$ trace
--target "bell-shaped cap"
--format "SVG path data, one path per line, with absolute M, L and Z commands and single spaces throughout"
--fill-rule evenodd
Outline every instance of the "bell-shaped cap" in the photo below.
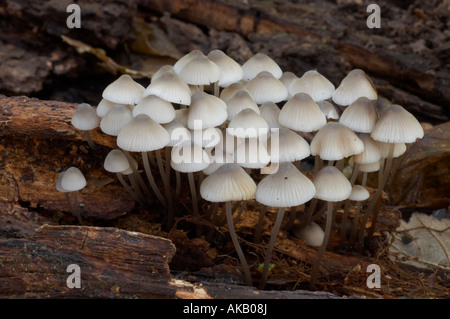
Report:
M 348 198 L 352 191 L 352 185 L 342 172 L 333 166 L 326 166 L 318 171 L 313 178 L 313 182 L 315 186 L 316 190 L 315 197 L 321 200 L 331 202 L 335 202 L 342 201 Z
M 277 172 L 265 177 L 258 183 L 255 200 L 267 206 L 278 207 L 290 207 L 300 205 L 312 199 L 315 194 L 315 185 L 305 176 L 290 162 L 284 162 L 279 165 Z
M 133 80 L 129 74 L 123 74 L 116 80 L 108 85 L 104 90 L 102 94 L 103 98 L 117 104 L 130 105 L 137 104 L 143 96 L 145 88 L 140 84 Z
M 379 97 L 373 83 L 366 73 L 360 69 L 352 69 L 343 79 L 340 84 L 332 94 L 332 99 L 336 104 L 344 106 L 350 105 L 360 97 L 365 97 L 371 100 L 375 100 Z
M 288 97 L 288 91 L 285 85 L 271 73 L 267 71 L 263 71 L 258 73 L 254 78 L 245 84 L 245 88 L 247 89 L 254 100 L 258 104 L 262 104 L 266 102 L 272 102 L 277 103 L 286 100 Z
M 304 73 L 303 76 L 294 81 L 289 87 L 289 92 L 291 96 L 293 96 L 298 93 L 306 93 L 316 102 L 324 100 L 331 98 L 332 95 L 336 87 L 324 76 L 315 70 L 311 70 Z
M 312 99 L 307 93 L 297 93 L 285 103 L 280 112 L 279 117 L 279 123 L 283 126 L 295 131 L 308 132 L 316 131 L 323 127 L 327 122 L 326 118 L 318 105 Z
M 169 143 L 170 137 L 167 131 L 158 123 L 145 114 L 138 115 L 126 125 L 122 129 L 117 137 L 117 143 L 118 147 L 124 150 L 132 152 L 148 152 L 163 148 Z
M 82 103 L 78 105 L 78 106 L 75 112 L 72 117 L 71 122 L 74 127 L 82 131 L 87 131 L 95 129 L 98 126 L 100 121 L 97 115 L 95 108 L 86 103 Z
M 372 101 L 365 97 L 360 97 L 354 102 L 345 108 L 339 120 L 343 124 L 351 129 L 356 132 L 367 133 L 371 133 L 376 123 L 378 118 L 378 114 L 374 104 Z
M 141 100 L 132 110 L 133 118 L 140 114 L 146 114 L 155 121 L 161 124 L 165 124 L 170 122 L 174 120 L 176 115 L 173 105 L 169 102 L 160 98 L 160 97 L 153 95 L 148 95 Z
M 425 135 L 423 129 L 418 120 L 409 112 L 401 106 L 396 104 L 392 104 L 384 109 L 376 123 L 371 133 L 371 137 L 375 140 L 387 143 L 410 143 L 415 142 L 417 138 L 421 138 Z
M 318 131 L 312 140 L 310 145 L 311 155 L 316 156 L 318 155 L 322 160 L 339 160 L 360 153 L 364 151 L 364 144 L 355 132 L 354 132 L 347 127 L 338 122 L 328 122 L 325 126 Z
M 218 168 L 218 169 L 203 180 L 200 187 L 200 193 L 202 198 L 210 202 L 222 202 L 248 200 L 254 198 L 257 186 L 251 177 L 245 172 L 243 168 L 233 163 L 227 163 Z
M 271 58 L 267 55 L 263 53 L 257 53 L 245 62 L 242 66 L 243 74 L 243 78 L 245 81 L 249 81 L 256 77 L 261 71 L 266 71 L 272 74 L 276 79 L 280 79 L 283 73 L 281 69 L 277 63 Z
M 220 50 L 212 50 L 207 56 L 211 61 L 218 65 L 221 71 L 221 75 L 218 83 L 220 87 L 227 87 L 233 83 L 240 81 L 243 77 L 243 71 L 241 65 L 233 59 Z

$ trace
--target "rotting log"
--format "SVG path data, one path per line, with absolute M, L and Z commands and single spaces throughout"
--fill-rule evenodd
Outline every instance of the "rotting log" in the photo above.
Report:
M 111 219 L 131 211 L 134 207 L 135 203 L 117 182 L 114 175 L 110 174 L 103 169 L 103 161 L 110 149 L 115 147 L 115 139 L 103 133 L 98 129 L 92 132 L 94 142 L 102 147 L 95 151 L 89 149 L 81 134 L 70 123 L 72 116 L 76 109 L 77 104 L 52 101 L 45 101 L 23 97 L 10 97 L 0 96 L 0 197 L 2 201 L 12 203 L 22 203 L 22 205 L 35 210 L 43 209 L 47 211 L 69 211 L 64 194 L 56 191 L 56 181 L 61 171 L 71 166 L 76 166 L 82 171 L 87 180 L 87 186 L 79 192 L 79 198 L 84 207 L 83 216 L 105 219 Z
M 333 299 L 338 297 L 329 293 L 298 290 L 299 291 L 259 291 L 251 287 L 220 283 L 206 282 L 193 283 L 171 277 L 169 263 L 176 249 L 169 239 L 107 227 L 73 226 L 54 226 L 44 225 L 37 230 L 32 238 L 8 239 L 0 241 L 0 263 L 2 267 L 2 274 L 0 278 L 0 297 L 5 298 L 106 298 L 211 299 L 267 299 L 271 298 L 286 299 L 290 298 L 307 299 Z M 79 274 L 79 288 L 72 286 L 77 284 L 75 274 Z M 67 268 L 71 265 L 79 266 L 79 272 L 73 268 Z
M 52 226 L 44 225 L 36 231 L 35 235 L 29 239 L 10 239 L 1 241 L 0 260 L 2 267 L 2 276 L 0 276 L 0 296 L 11 298 L 74 298 L 78 297 L 91 298 L 159 298 L 175 297 L 176 288 L 169 286 L 170 276 L 168 264 L 176 249 L 169 240 L 159 237 L 110 228 L 79 226 Z M 73 270 L 67 271 L 69 265 L 78 265 L 80 272 L 80 288 L 74 287 L 66 283 L 77 283 L 70 275 L 76 274 Z

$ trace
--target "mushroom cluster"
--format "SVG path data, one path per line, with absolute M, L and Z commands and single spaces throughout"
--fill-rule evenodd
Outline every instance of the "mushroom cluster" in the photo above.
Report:
M 97 122 L 102 132 L 117 138 L 117 149 L 113 149 L 105 159 L 104 167 L 108 172 L 115 173 L 120 182 L 135 200 L 144 206 L 157 200 L 164 209 L 164 219 L 168 228 L 172 226 L 178 213 L 176 208 L 181 195 L 181 174 L 187 174 L 193 216 L 206 219 L 218 224 L 225 218 L 248 285 L 252 285 L 253 281 L 246 256 L 240 245 L 235 229 L 235 224 L 249 201 L 256 201 L 262 207 L 255 231 L 255 240 L 259 242 L 267 208 L 272 207 L 278 210 L 266 254 L 259 286 L 263 288 L 267 280 L 272 252 L 286 211 L 290 212 L 287 227 L 313 246 L 320 246 L 317 259 L 311 275 L 311 287 L 319 272 L 320 261 L 329 243 L 334 225 L 339 227 L 343 244 L 362 245 L 364 238 L 371 232 L 365 226 L 372 216 L 371 226 L 375 224 L 380 196 L 392 166 L 392 159 L 401 155 L 405 150 L 405 143 L 412 143 L 423 136 L 422 126 L 409 112 L 399 105 L 379 105 L 377 92 L 371 80 L 363 70 L 355 69 L 349 72 L 337 87 L 316 70 L 307 71 L 300 77 L 291 72 L 283 72 L 277 63 L 265 53 L 257 53 L 241 65 L 220 50 L 213 50 L 206 55 L 197 49 L 180 58 L 175 64 L 162 67 L 155 73 L 147 87 L 141 85 L 125 73 L 105 88 L 95 112 L 83 103 L 75 114 L 73 123 L 84 132 L 94 128 Z M 366 187 L 367 173 L 378 172 L 378 189 L 370 196 Z M 314 169 L 309 173 L 300 171 L 301 160 L 314 162 Z M 336 213 L 341 207 L 345 210 L 340 224 L 335 221 Z M 351 167 L 352 175 L 348 177 L 343 172 L 345 167 Z M 77 117 L 80 112 L 84 115 L 86 124 Z M 363 183 L 357 184 L 361 173 Z M 325 230 L 320 226 L 325 219 Z M 350 210 L 356 205 L 356 213 Z

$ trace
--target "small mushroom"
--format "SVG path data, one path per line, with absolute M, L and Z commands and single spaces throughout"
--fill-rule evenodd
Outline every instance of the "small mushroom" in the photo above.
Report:
M 80 224 L 84 224 L 81 215 L 80 204 L 77 198 L 77 192 L 82 189 L 86 186 L 86 180 L 83 174 L 77 167 L 71 167 L 65 171 L 61 172 L 58 179 L 56 183 L 56 189 L 60 192 L 65 193 L 66 198 L 69 208 L 72 213 L 78 220 Z M 72 193 L 73 199 L 73 206 L 71 203 L 69 193 Z
M 331 235 L 332 225 L 334 219 L 333 212 L 333 202 L 337 202 L 345 200 L 351 195 L 352 187 L 350 183 L 343 173 L 333 166 L 326 166 L 317 172 L 313 178 L 313 182 L 316 189 L 315 199 L 316 198 L 327 202 L 326 222 L 324 239 L 317 256 L 311 274 L 310 283 L 310 287 L 313 288 L 319 272 L 319 268 Z
M 255 195 L 256 191 L 256 185 L 252 178 L 240 167 L 233 163 L 227 163 L 218 168 L 215 172 L 206 177 L 203 181 L 200 187 L 200 193 L 202 198 L 213 203 L 225 202 L 225 207 L 227 222 L 231 238 L 243 269 L 246 284 L 250 286 L 252 285 L 252 279 L 248 264 L 237 237 L 232 216 L 231 201 L 240 201 L 252 199 Z
M 98 127 L 100 120 L 97 115 L 96 111 L 93 107 L 86 103 L 82 103 L 78 105 L 77 109 L 73 115 L 71 121 L 72 125 L 79 130 L 80 130 L 83 135 L 86 139 L 90 147 L 95 150 L 99 148 L 94 142 L 90 133 L 90 131 Z
M 280 164 L 277 172 L 265 177 L 258 183 L 255 199 L 260 203 L 267 206 L 278 207 L 278 212 L 266 252 L 262 277 L 260 282 L 259 289 L 263 289 L 267 279 L 270 261 L 276 238 L 280 228 L 284 215 L 286 207 L 294 207 L 302 204 L 312 199 L 315 194 L 315 187 L 311 181 L 305 176 L 290 162 L 285 162 Z

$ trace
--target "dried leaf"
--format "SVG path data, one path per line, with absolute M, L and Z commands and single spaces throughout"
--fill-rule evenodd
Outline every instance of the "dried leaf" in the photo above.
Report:
M 430 266 L 440 267 L 446 269 L 450 269 L 450 219 L 444 218 L 440 220 L 430 215 L 419 213 L 413 213 L 409 222 L 402 221 L 396 232 L 396 237 L 390 250 L 393 256 L 406 260 L 405 262 L 421 268 L 426 268 Z

